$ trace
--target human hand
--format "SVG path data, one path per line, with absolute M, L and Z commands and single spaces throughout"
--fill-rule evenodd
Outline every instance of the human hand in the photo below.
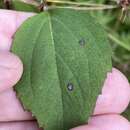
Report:
M 14 34 L 23 21 L 35 14 L 29 13 L 24 13 L 12 11 L 2 10 L 0 10 L 0 123 L 0 130 L 39 130 L 37 125 L 34 119 L 29 112 L 25 111 L 24 111 L 13 90 L 12 86 L 14 86 L 20 78 L 22 74 L 23 68 L 22 63 L 19 58 L 10 52 L 8 51 L 10 50 L 13 37 Z M 130 100 L 130 86 L 127 80 L 123 74 L 117 70 L 113 68 L 112 73 L 108 73 L 107 78 L 103 87 L 102 92 L 98 97 L 93 116 L 89 119 L 88 125 L 80 126 L 76 128 L 70 129 L 73 130 L 130 130 L 130 124 L 126 119 L 119 115 L 121 113 L 126 109 Z

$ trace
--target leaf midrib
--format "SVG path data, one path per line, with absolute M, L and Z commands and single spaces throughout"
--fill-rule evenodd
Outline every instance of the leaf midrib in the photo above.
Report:
M 60 86 L 60 81 L 58 71 L 57 64 L 56 55 L 55 51 L 56 52 L 54 41 L 53 32 L 51 20 L 51 17 L 49 13 L 48 14 L 49 26 L 50 30 L 52 43 L 54 48 L 54 54 L 56 65 L 56 71 L 59 84 L 59 88 Z M 64 119 L 64 112 L 63 108 L 64 110 L 63 97 L 62 91 L 60 88 L 61 93 L 61 97 L 62 103 L 61 101 L 62 107 L 61 105 L 62 109 L 62 114 L 63 118 L 61 119 Z M 64 128 L 64 125 L 61 126 Z M 63 122 L 64 122 L 64 120 L 62 120 Z M 64 124 L 64 123 L 63 123 L 63 124 Z

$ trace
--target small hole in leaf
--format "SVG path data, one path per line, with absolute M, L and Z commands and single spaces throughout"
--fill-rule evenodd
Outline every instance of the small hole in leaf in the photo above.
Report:
M 69 91 L 73 91 L 74 87 L 72 83 L 68 83 L 67 88 Z
M 79 40 L 79 44 L 82 46 L 84 46 L 86 42 L 84 38 L 83 38 Z

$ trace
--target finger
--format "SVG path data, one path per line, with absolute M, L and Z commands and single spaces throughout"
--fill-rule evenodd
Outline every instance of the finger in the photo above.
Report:
M 18 99 L 16 96 L 15 92 L 14 92 L 13 88 L 11 88 L 1 93 L 0 94 L 0 122 L 3 121 L 1 122 L 14 121 L 33 120 L 31 113 L 27 112 L 28 111 L 23 110 L 23 108 Z
M 12 122 L 4 123 L 0 123 L 0 130 L 40 130 L 42 129 L 39 129 L 37 123 L 33 121 L 32 122 L 30 121 L 26 122 Z
M 111 114 L 113 115 L 105 115 L 92 117 L 89 122 L 89 125 L 94 126 L 100 129 L 101 130 L 130 130 L 130 123 L 127 121 L 129 120 L 127 120 L 123 117 L 119 115 L 114 114 L 116 115 Z
M 17 80 L 18 82 L 22 74 L 23 70 L 23 66 L 21 61 L 18 57 L 11 53 L 10 52 L 0 51 L 0 92 L 5 90 L 11 87 L 17 83 Z
M 102 94 L 100 95 L 99 96 L 97 100 L 96 106 L 94 111 L 94 115 L 100 114 L 115 113 L 121 113 L 125 110 L 129 103 L 130 99 L 130 86 L 128 81 L 124 75 L 119 71 L 117 69 L 113 68 L 111 73 L 108 73 L 107 78 L 105 82 L 104 86 L 102 90 Z
M 96 116 L 91 118 L 88 124 L 89 125 L 86 125 L 79 127 L 71 129 L 72 130 L 130 130 L 130 124 L 126 119 L 121 116 L 117 115 L 104 115 L 100 116 Z
M 11 45 L 13 38 L 14 35 L 17 29 L 25 20 L 35 14 L 31 13 L 28 13 L 20 12 L 5 10 L 0 10 L 0 50 L 10 50 Z

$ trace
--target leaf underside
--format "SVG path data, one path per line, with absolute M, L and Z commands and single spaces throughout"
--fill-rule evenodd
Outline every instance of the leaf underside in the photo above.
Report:
M 106 72 L 111 71 L 111 50 L 108 44 L 106 36 L 103 29 L 99 24 L 95 22 L 95 19 L 90 16 L 88 12 L 79 11 L 62 9 L 49 10 L 51 11 L 39 14 L 30 18 L 26 21 L 23 24 L 16 33 L 12 49 L 12 51 L 16 54 L 22 59 L 24 66 L 24 72 L 21 80 L 16 86 L 16 91 L 22 102 L 25 108 L 31 111 L 36 117 L 40 126 L 47 130 L 67 130 L 74 127 L 85 123 L 93 111 L 97 96 L 101 92 L 102 86 L 106 76 Z

